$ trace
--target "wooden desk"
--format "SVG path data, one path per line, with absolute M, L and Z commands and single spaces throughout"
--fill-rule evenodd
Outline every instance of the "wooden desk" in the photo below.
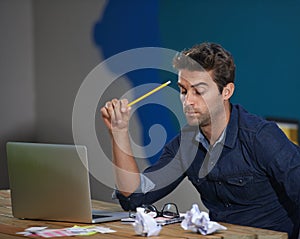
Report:
M 273 231 L 235 225 L 224 223 L 220 223 L 228 228 L 228 230 L 219 232 L 212 235 L 206 236 L 183 230 L 179 223 L 165 226 L 161 230 L 159 237 L 149 237 L 154 239 L 163 238 L 186 238 L 193 239 L 197 238 L 208 239 L 287 239 L 288 237 L 286 233 L 277 232 Z M 0 190 L 0 239 L 14 239 L 27 238 L 16 234 L 16 232 L 24 231 L 27 228 L 33 226 L 46 226 L 50 228 L 56 229 L 60 228 L 71 227 L 75 225 L 75 223 L 58 222 L 26 220 L 17 219 L 12 217 L 10 194 L 10 190 Z M 140 238 L 135 233 L 132 225 L 127 224 L 123 224 L 119 221 L 103 223 L 101 225 L 117 231 L 116 233 L 100 234 L 100 233 L 90 236 L 80 236 L 74 238 L 87 238 L 91 239 L 102 238 Z M 116 204 L 96 201 L 93 201 L 93 207 L 96 209 L 103 209 L 120 210 L 120 206 Z M 67 239 L 74 237 L 57 237 Z M 77 222 L 76 225 L 80 225 Z

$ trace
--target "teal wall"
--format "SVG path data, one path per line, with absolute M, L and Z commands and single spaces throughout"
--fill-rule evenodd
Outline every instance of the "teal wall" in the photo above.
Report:
M 219 43 L 233 54 L 237 66 L 236 79 L 236 90 L 231 102 L 241 104 L 250 112 L 265 117 L 291 118 L 300 121 L 300 110 L 298 104 L 298 90 L 300 86 L 300 77 L 298 73 L 300 66 L 300 24 L 300 0 L 170 0 L 150 0 L 146 1 L 136 0 L 125 1 L 115 0 L 108 0 L 105 9 L 93 27 L 93 34 L 95 45 L 100 50 L 101 56 L 105 59 L 124 51 L 140 47 L 162 47 L 180 51 L 185 48 L 191 47 L 195 44 L 207 41 Z M 168 109 L 155 105 L 147 105 L 147 107 L 140 107 L 136 110 L 141 128 L 141 136 L 144 145 L 150 144 L 149 130 L 155 123 L 163 126 L 167 133 L 167 141 L 174 137 L 180 127 L 177 116 L 173 117 Z M 161 72 L 147 69 L 129 72 L 125 75 L 132 88 L 145 83 L 161 83 L 171 79 L 173 87 L 176 87 L 177 76 L 168 72 Z M 160 100 L 162 107 L 166 101 L 171 101 L 180 105 L 179 99 L 167 99 L 162 96 Z M 145 154 L 151 163 L 155 162 L 159 156 L 160 152 L 152 157 L 146 151 Z M 136 92 L 136 97 L 141 93 Z
M 178 50 L 190 47 L 196 43 L 210 41 L 219 43 L 233 54 L 237 66 L 236 79 L 236 90 L 232 102 L 241 104 L 251 112 L 263 116 L 283 117 L 300 119 L 299 95 L 300 81 L 300 4 L 300 0 L 253 0 L 249 1 L 231 0 L 226 1 L 218 0 L 175 0 L 160 0 L 159 23 L 162 46 Z

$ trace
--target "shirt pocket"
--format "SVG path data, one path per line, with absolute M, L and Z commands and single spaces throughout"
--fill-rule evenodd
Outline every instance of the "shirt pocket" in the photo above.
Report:
M 246 200 L 251 200 L 254 195 L 255 197 L 256 188 L 255 190 L 254 177 L 251 175 L 243 175 L 241 176 L 229 177 L 225 179 L 226 183 L 227 195 L 233 199 L 235 202 L 237 199 Z

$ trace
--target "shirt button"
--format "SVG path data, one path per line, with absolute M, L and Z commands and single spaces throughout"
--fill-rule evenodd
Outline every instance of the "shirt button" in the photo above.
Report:
M 217 183 L 220 185 L 223 183 L 220 181 Z
M 242 184 L 243 182 L 242 178 L 241 180 L 240 178 L 239 183 Z

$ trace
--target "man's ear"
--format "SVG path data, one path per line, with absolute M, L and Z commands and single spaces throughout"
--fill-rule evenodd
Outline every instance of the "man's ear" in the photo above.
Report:
M 235 87 L 234 83 L 228 83 L 223 89 L 222 96 L 223 94 L 223 99 L 225 100 L 229 100 L 233 94 L 234 92 Z

